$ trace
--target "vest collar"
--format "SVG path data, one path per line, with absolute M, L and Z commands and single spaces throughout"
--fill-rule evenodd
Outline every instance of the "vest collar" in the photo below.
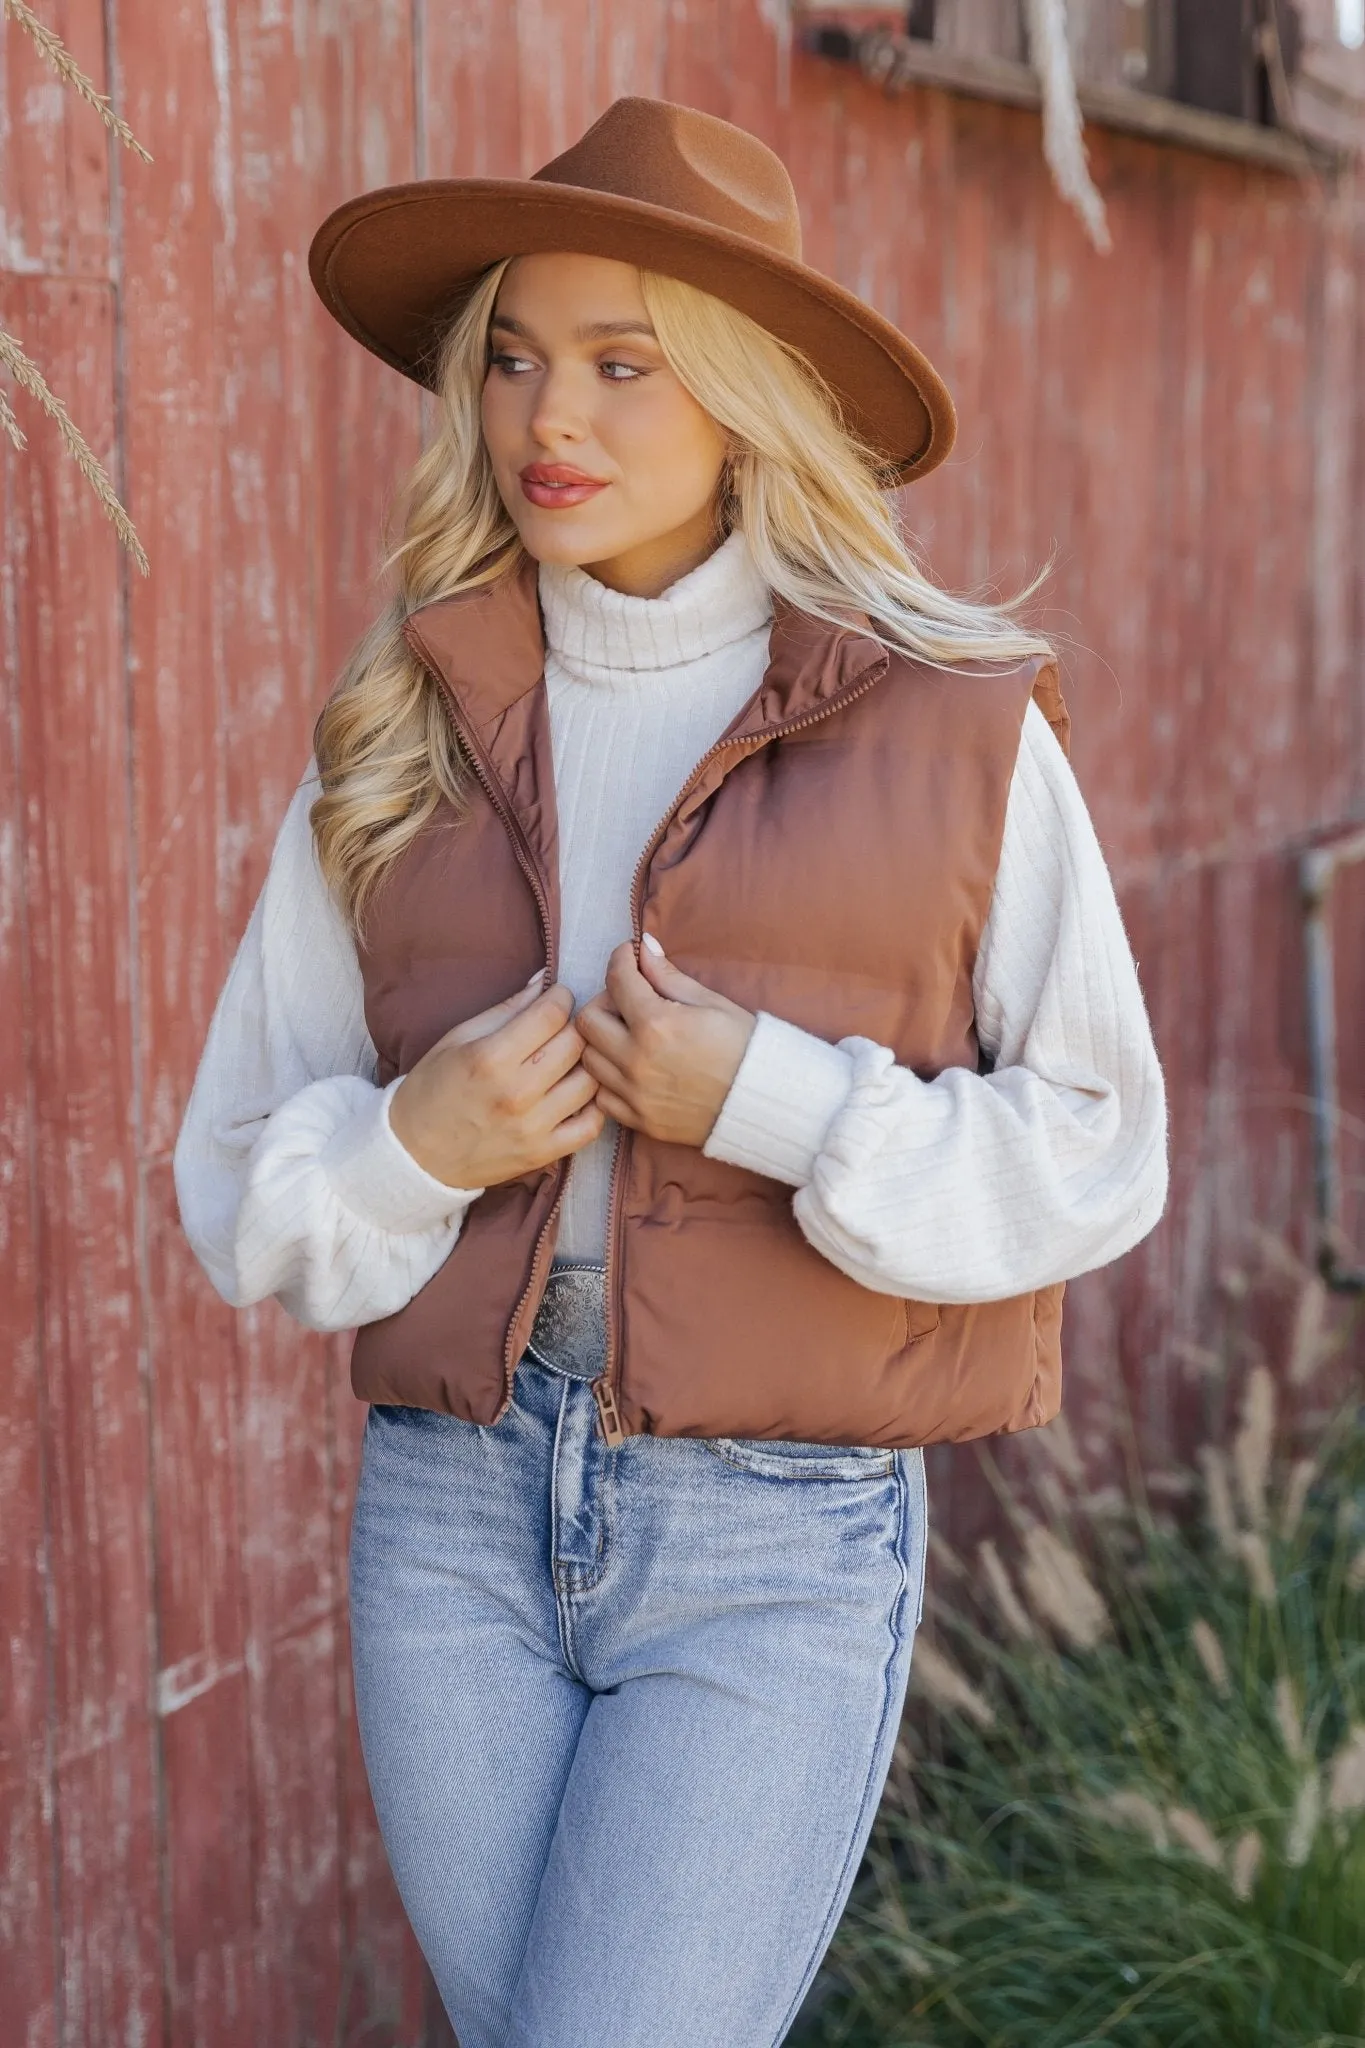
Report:
M 513 706 L 544 683 L 545 640 L 538 598 L 536 564 L 524 555 L 519 564 L 490 584 L 421 606 L 411 614 L 403 629 L 411 647 L 448 690 L 460 720 L 488 746 Z M 768 667 L 758 690 L 728 731 L 732 736 L 752 736 L 819 710 L 889 658 L 862 619 L 852 616 L 840 627 L 801 613 L 778 600 L 770 638 Z

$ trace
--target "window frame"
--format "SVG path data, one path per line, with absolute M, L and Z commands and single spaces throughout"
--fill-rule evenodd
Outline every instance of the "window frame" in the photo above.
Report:
M 1130 0 L 1108 0 L 1102 36 L 1078 53 L 1077 96 L 1086 122 L 1294 173 L 1322 175 L 1343 170 L 1365 149 L 1365 50 L 1345 47 L 1336 34 L 1336 0 L 1298 0 L 1303 22 L 1301 61 L 1289 85 L 1288 121 L 1275 125 L 1249 115 L 1216 111 L 1172 96 L 1158 87 L 1174 81 L 1174 10 L 1181 0 L 1147 0 L 1148 77 L 1156 73 L 1156 86 L 1133 80 Z M 919 85 L 1035 109 L 1042 101 L 1037 78 L 1029 63 L 984 47 L 963 47 L 906 33 L 910 6 L 869 5 L 860 0 L 792 0 L 799 45 L 816 56 L 852 62 L 892 94 Z M 980 22 L 999 0 L 966 0 Z M 954 0 L 937 0 L 936 33 L 944 24 L 943 9 Z M 919 8 L 921 23 L 934 10 Z M 1095 76 L 1097 63 L 1110 75 Z M 1240 0 L 1248 8 L 1260 0 Z

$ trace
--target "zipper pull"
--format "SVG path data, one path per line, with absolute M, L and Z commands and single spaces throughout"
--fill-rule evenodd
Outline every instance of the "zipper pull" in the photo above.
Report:
M 614 1448 L 620 1445 L 626 1438 L 613 1393 L 606 1375 L 602 1374 L 590 1382 L 597 1408 L 601 1432 L 608 1446 Z

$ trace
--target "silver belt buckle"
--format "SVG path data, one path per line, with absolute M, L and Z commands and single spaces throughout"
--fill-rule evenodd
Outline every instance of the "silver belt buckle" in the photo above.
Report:
M 534 1362 L 565 1375 L 585 1379 L 597 1378 L 604 1367 L 606 1347 L 605 1264 L 585 1263 L 552 1268 L 526 1347 Z

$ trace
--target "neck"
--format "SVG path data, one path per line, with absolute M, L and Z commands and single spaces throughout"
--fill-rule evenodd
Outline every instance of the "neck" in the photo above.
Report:
M 665 535 L 646 542 L 606 560 L 583 564 L 584 571 L 609 589 L 628 596 L 654 599 L 709 558 L 724 538 L 718 530 L 714 509 L 708 505 L 695 519 Z
M 709 656 L 770 624 L 772 600 L 738 531 L 695 567 L 653 598 L 615 590 L 582 569 L 542 563 L 537 577 L 548 646 L 563 666 L 584 680 L 628 683 L 646 672 L 658 672 Z

